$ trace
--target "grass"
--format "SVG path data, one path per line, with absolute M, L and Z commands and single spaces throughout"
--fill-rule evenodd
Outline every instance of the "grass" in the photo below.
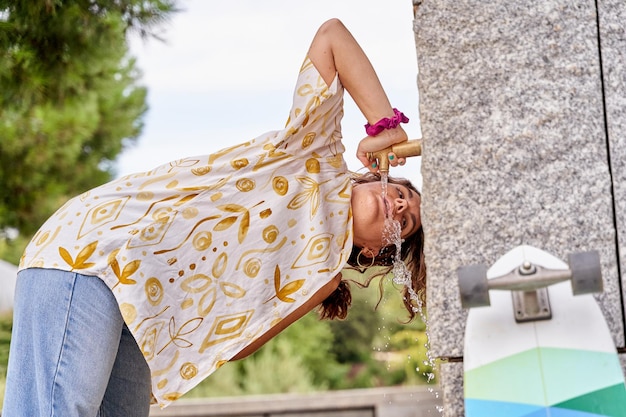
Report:
M 7 368 L 9 348 L 12 324 L 12 315 L 0 315 L 0 409 L 1 411 L 4 398 L 6 374 Z

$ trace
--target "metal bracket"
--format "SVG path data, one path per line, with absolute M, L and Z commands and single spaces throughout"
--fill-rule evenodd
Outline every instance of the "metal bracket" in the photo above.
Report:
M 547 287 L 543 287 L 535 290 L 525 291 L 511 291 L 515 319 L 517 323 L 543 320 L 548 320 L 552 318 L 549 296 Z

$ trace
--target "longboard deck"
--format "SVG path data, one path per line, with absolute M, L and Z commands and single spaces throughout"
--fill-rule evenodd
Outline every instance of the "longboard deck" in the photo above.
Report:
M 507 291 L 490 291 L 491 306 L 470 309 L 465 333 L 464 368 L 464 388 L 466 417 L 584 417 L 601 416 L 626 417 L 626 391 L 622 369 L 610 332 L 598 305 L 592 295 L 573 296 L 570 282 L 563 282 L 548 287 L 553 316 L 550 320 L 516 323 L 513 311 L 511 293 Z M 529 246 L 519 246 L 501 257 L 486 273 L 489 279 L 504 275 L 528 260 L 537 265 L 552 269 L 568 269 L 567 264 L 545 252 Z

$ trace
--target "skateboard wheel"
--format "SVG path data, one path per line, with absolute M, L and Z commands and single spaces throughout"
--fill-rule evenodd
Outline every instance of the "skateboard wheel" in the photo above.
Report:
M 459 286 L 461 302 L 463 308 L 469 308 L 485 306 L 489 306 L 490 302 L 487 275 L 487 269 L 485 265 L 479 264 L 464 266 L 457 268 L 457 274 Z
M 603 286 L 599 253 L 595 251 L 583 252 L 568 254 L 568 261 L 572 276 L 571 281 L 573 294 L 575 295 L 602 292 Z

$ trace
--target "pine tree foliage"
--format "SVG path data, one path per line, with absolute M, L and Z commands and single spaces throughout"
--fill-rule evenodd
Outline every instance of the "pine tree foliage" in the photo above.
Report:
M 144 37 L 160 35 L 155 31 L 176 9 L 172 0 L 0 0 L 0 230 L 14 226 L 23 234 L 32 233 L 67 198 L 107 181 L 113 176 L 112 163 L 125 146 L 135 141 L 142 129 L 142 118 L 146 110 L 146 89 L 139 84 L 140 73 L 133 58 L 128 54 L 127 35 L 134 33 Z

